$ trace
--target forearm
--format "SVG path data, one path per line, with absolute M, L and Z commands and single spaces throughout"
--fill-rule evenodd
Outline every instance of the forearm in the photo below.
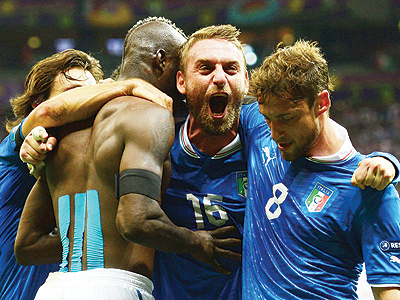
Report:
M 36 264 L 42 264 L 52 262 L 57 262 L 61 261 L 62 247 L 60 237 L 52 233 L 56 225 L 53 208 L 46 181 L 44 178 L 40 177 L 29 194 L 22 213 L 15 242 L 14 250 L 17 261 L 21 264 L 27 265 Z
M 124 196 L 120 198 L 120 203 L 117 218 L 117 227 L 123 237 L 129 241 L 136 243 L 165 252 L 178 253 L 190 253 L 201 247 L 198 237 L 194 232 L 184 227 L 177 226 L 170 221 L 156 201 L 140 195 L 134 195 L 130 194 L 129 196 Z M 138 205 L 135 205 L 135 211 L 127 209 L 127 202 L 131 202 L 132 198 L 136 198 Z
M 122 82 L 118 82 L 81 87 L 70 90 L 44 102 L 31 112 L 24 123 L 22 129 L 24 137 L 35 127 L 39 125 L 47 128 L 52 127 L 56 127 L 91 117 L 107 102 L 111 99 L 131 93 L 134 86 L 134 80 L 129 80 Z

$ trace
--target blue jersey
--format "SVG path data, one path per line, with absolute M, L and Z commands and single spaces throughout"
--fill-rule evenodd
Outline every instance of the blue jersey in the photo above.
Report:
M 372 285 L 395 285 L 400 283 L 400 203 L 398 194 L 393 185 L 389 185 L 383 192 L 368 188 L 362 190 L 351 185 L 351 177 L 358 164 L 365 157 L 355 151 L 347 137 L 340 152 L 340 157 L 330 161 L 320 158 L 301 158 L 291 163 L 284 161 L 275 142 L 271 139 L 270 130 L 263 120 L 260 114 L 248 123 L 250 130 L 247 138 L 248 162 L 248 200 L 246 210 L 243 247 L 243 299 L 357 299 L 356 284 L 365 260 L 368 282 Z
M 195 230 L 201 229 L 210 230 L 229 225 L 236 225 L 241 233 L 243 226 L 247 186 L 247 176 L 246 161 L 243 155 L 241 143 L 238 135 L 235 140 L 212 157 L 201 152 L 192 145 L 187 136 L 187 122 L 178 127 L 171 151 L 172 171 L 170 184 L 162 201 L 162 208 L 168 216 L 176 225 Z M 241 261 L 220 259 L 221 264 L 231 270 L 231 275 L 224 275 L 213 270 L 211 266 L 200 262 L 188 255 L 180 255 L 160 252 L 156 252 L 155 264 L 153 277 L 154 287 L 154 294 L 156 299 L 216 299 L 225 300 L 241 299 Z M 235 249 L 236 252 L 242 249 Z
M 0 146 L 0 299 L 24 299 L 29 300 L 33 299 L 36 294 L 37 290 L 44 282 L 50 271 L 57 271 L 57 265 L 26 266 L 22 266 L 17 263 L 14 254 L 14 244 L 20 218 L 25 201 L 35 181 L 34 177 L 30 175 L 26 165 L 20 161 L 18 149 L 16 149 L 16 136 L 19 134 L 20 126 L 16 126 L 12 131 L 2 142 Z

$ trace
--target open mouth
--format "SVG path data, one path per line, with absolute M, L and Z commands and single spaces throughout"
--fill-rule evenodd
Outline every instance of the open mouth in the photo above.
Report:
M 226 109 L 228 101 L 228 95 L 224 93 L 218 93 L 211 96 L 209 104 L 211 113 L 213 117 L 218 118 L 222 118 L 225 114 Z

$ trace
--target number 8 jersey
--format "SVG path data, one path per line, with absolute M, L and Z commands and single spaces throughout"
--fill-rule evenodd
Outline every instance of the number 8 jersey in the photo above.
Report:
M 243 246 L 243 299 L 357 299 L 356 290 L 357 280 L 365 260 L 368 282 L 374 286 L 399 286 L 400 276 L 400 246 L 400 201 L 397 192 L 392 184 L 382 191 L 369 188 L 362 190 L 351 185 L 351 177 L 358 164 L 365 157 L 354 150 L 344 128 L 334 122 L 335 130 L 344 143 L 340 151 L 329 157 L 304 157 L 289 163 L 283 159 L 267 125 L 263 122 L 251 129 L 245 139 L 248 150 L 248 195 L 246 211 Z M 258 106 L 254 105 L 254 116 L 262 117 L 258 110 Z M 244 122 L 250 125 L 254 122 Z
M 187 134 L 188 118 L 185 123 L 177 127 L 174 144 L 171 149 L 172 171 L 170 184 L 162 201 L 162 207 L 166 214 L 176 225 L 186 227 L 193 230 L 210 230 L 229 225 L 236 225 L 242 234 L 247 188 L 247 165 L 242 150 L 239 133 L 234 140 L 212 157 L 201 152 L 190 143 Z M 153 280 L 154 284 L 154 295 L 156 299 L 215 299 L 226 300 L 241 299 L 241 261 L 219 259 L 220 263 L 231 270 L 231 275 L 224 275 L 215 271 L 212 267 L 196 260 L 189 255 L 184 255 L 156 252 Z M 235 252 L 242 252 L 239 247 Z

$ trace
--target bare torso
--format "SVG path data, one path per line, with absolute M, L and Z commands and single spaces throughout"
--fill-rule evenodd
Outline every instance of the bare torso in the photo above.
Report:
M 135 108 L 132 113 L 127 114 L 124 101 L 118 99 L 110 102 L 102 108 L 94 120 L 93 119 L 71 124 L 60 129 L 57 133 L 59 144 L 46 163 L 48 185 L 52 196 L 57 225 L 63 239 L 63 229 L 68 228 L 67 235 L 69 239 L 68 270 L 79 262 L 79 251 L 82 250 L 82 270 L 90 269 L 92 264 L 100 264 L 95 267 L 101 267 L 102 259 L 105 268 L 114 268 L 126 270 L 144 275 L 151 278 L 152 274 L 154 250 L 128 241 L 119 232 L 116 225 L 116 218 L 119 201 L 115 196 L 115 175 L 120 172 L 120 164 L 125 145 L 123 135 L 118 128 L 122 121 L 135 122 Z M 138 99 L 137 104 L 137 114 L 146 113 L 141 106 L 155 105 Z M 68 201 L 70 209 L 70 226 L 67 228 L 66 219 Z M 146 124 L 137 124 L 139 128 Z

